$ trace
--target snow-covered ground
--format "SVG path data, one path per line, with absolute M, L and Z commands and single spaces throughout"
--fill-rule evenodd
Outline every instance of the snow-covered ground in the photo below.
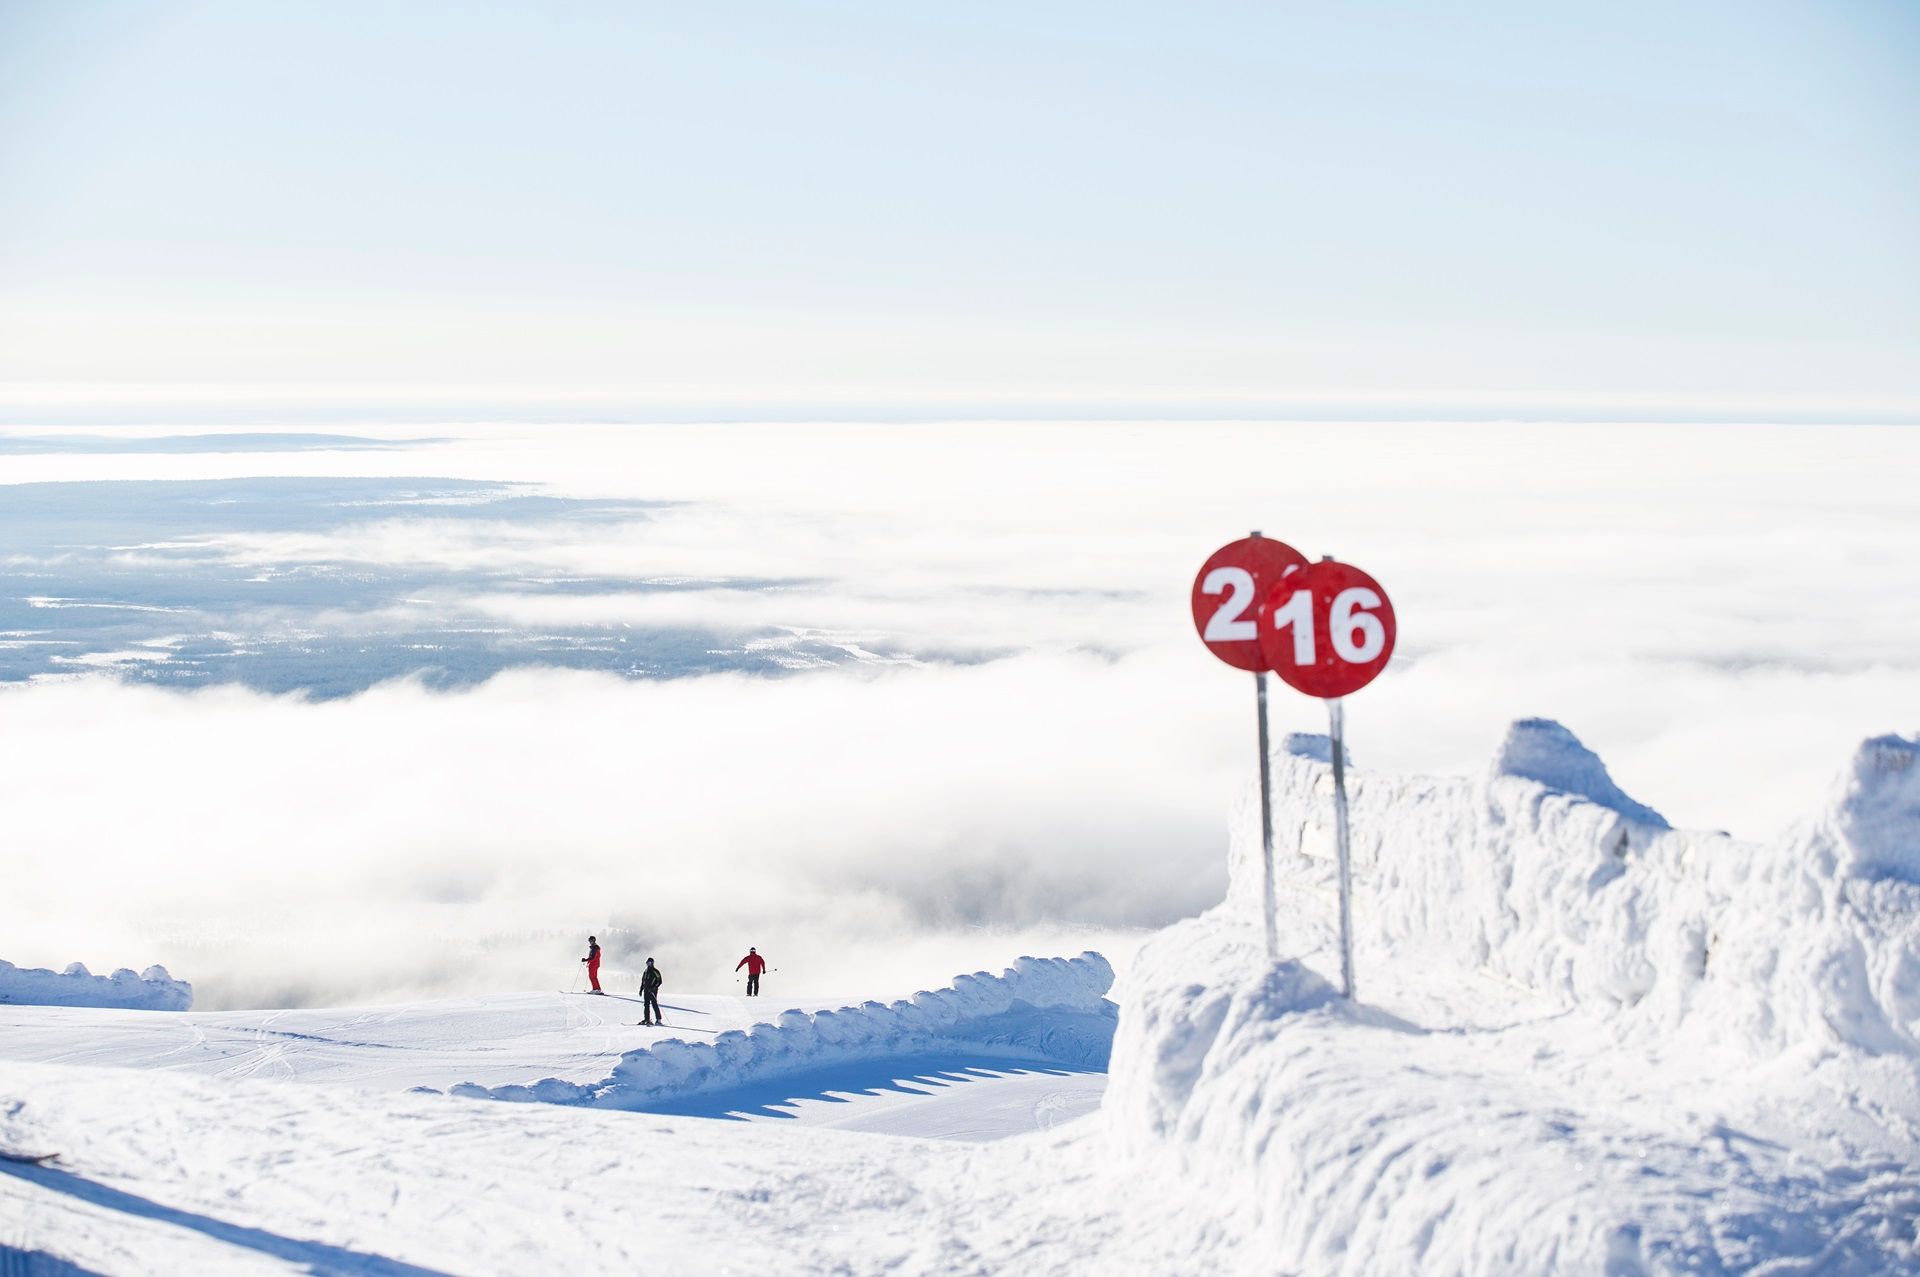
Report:
M 964 1139 L 992 1139 L 1051 1126 L 1095 1108 L 1104 1086 L 1113 1008 L 1101 998 L 1112 979 L 1103 962 L 1091 955 L 1070 963 L 1023 959 L 1020 973 L 958 976 L 953 989 L 923 992 L 910 1001 L 849 1007 L 827 997 L 793 1002 L 698 994 L 665 997 L 666 1028 L 641 1027 L 639 999 L 623 994 L 522 993 L 371 1008 L 215 1013 L 149 1013 L 56 1007 L 0 1006 L 0 1058 L 23 1062 L 189 1072 L 220 1078 L 331 1083 L 378 1090 L 445 1091 L 477 1098 L 522 1099 Z M 1087 972 L 1062 984 L 1056 972 Z M 1059 987 L 1042 987 L 1029 968 Z
M 1480 776 L 1453 780 L 1353 773 L 1358 1003 L 1335 995 L 1325 741 L 1293 737 L 1275 753 L 1282 960 L 1260 952 L 1258 819 L 1238 812 L 1228 900 L 1150 940 L 1119 982 L 1111 1084 L 1095 1118 L 1070 1066 L 994 1055 L 1014 1044 L 1069 1054 L 1085 1042 L 1098 961 L 1031 963 L 919 1000 L 939 1009 L 922 1023 L 896 1003 L 818 1013 L 701 1048 L 629 1041 L 624 1026 L 566 1024 L 571 1008 L 521 998 L 379 1012 L 234 1017 L 11 1009 L 0 1048 L 0 1149 L 61 1155 L 45 1166 L 0 1163 L 0 1246 L 97 1271 L 517 1272 L 598 1265 L 679 1272 L 1150 1273 L 1888 1273 L 1920 1270 L 1920 740 L 1889 735 L 1862 743 L 1825 809 L 1771 845 L 1669 828 L 1557 723 L 1517 722 Z M 361 1085 L 300 1086 L 221 1074 L 276 1029 L 335 1040 L 292 1052 Z M 504 1088 L 445 1034 L 462 1013 L 517 1055 Z M 419 1054 L 420 1077 L 469 1074 L 455 1094 L 414 1094 L 375 1055 Z M 977 1137 L 1022 1124 L 1029 1133 L 985 1143 L 883 1137 L 921 1123 L 919 1133 Z M 222 1019 L 233 1040 L 195 1051 L 192 1035 Z M 727 1008 L 683 1003 L 721 1027 Z
M 204 1013 L 134 1014 L 71 1008 L 0 1006 L 0 1053 L 13 1060 L 167 1069 L 231 1077 L 247 1076 L 341 1083 L 382 1089 L 443 1088 L 466 1082 L 501 1085 L 552 1075 L 582 1082 L 604 1076 L 626 1051 L 674 1036 L 745 1028 L 792 1005 L 808 1009 L 839 1004 L 835 998 L 790 1002 L 717 995 L 668 996 L 662 1007 L 675 1023 L 663 1031 L 638 1026 L 641 1004 L 632 994 L 591 995 L 547 992 L 503 994 L 376 1007 Z
M 963 1271 L 1003 1266 L 1031 1247 L 1004 1224 L 982 1225 L 968 1184 L 1004 1180 L 996 1216 L 1042 1220 L 1063 1263 L 1093 1224 L 1026 1194 L 1044 1146 L 996 1156 L 974 1148 L 1021 1132 L 1064 1133 L 1099 1106 L 1113 1021 L 1105 961 L 1086 954 L 1072 961 L 1024 959 L 999 977 L 980 972 L 889 1006 L 689 994 L 665 998 L 666 1030 L 637 1027 L 638 1003 L 626 995 L 519 994 L 349 1010 L 171 1014 L 21 1006 L 0 1010 L 0 1153 L 62 1152 L 48 1165 L 0 1161 L 0 1272 L 64 1272 L 58 1262 L 93 1271 L 519 1272 L 544 1269 L 569 1258 L 670 1272 L 803 1271 L 839 1268 Z M 1116 1205 L 1104 1227 L 1146 1231 L 1141 1190 L 1118 1179 L 1100 1191 Z M 569 1105 L 498 1103 L 476 1081 L 510 1099 L 566 1091 Z M 335 1225 L 372 1212 L 387 1222 L 342 1240 Z M 909 1202 L 960 1211 L 933 1232 Z M 1171 1262 L 1166 1243 L 1146 1237 L 1137 1253 Z M 204 1188 L 227 1202 L 185 1204 Z M 485 1202 L 486 1220 L 452 1223 Z
M 1203 1252 L 1212 1271 L 1271 1271 L 1233 1258 L 1250 1245 L 1227 1204 L 1198 1203 L 1175 1182 L 1104 1161 L 1098 1123 L 1082 1121 L 1025 1138 L 987 1143 L 942 1142 L 678 1117 L 96 1069 L 0 1064 L 0 1146 L 62 1152 L 49 1168 L 0 1164 L 0 1250 L 57 1258 L 98 1274 L 229 1273 L 513 1274 L 566 1271 L 692 1273 L 1176 1273 L 1196 1271 L 1196 1233 L 1211 1220 L 1216 1230 Z
M 1022 958 L 998 976 L 985 971 L 957 976 L 949 989 L 922 991 L 887 1005 L 874 1001 L 811 1012 L 789 1010 L 746 1031 L 717 1027 L 710 1038 L 687 1042 L 671 1036 L 624 1053 L 605 1077 L 582 1083 L 548 1076 L 526 1085 L 483 1086 L 465 1082 L 452 1093 L 473 1098 L 577 1104 L 643 1110 L 700 1093 L 748 1091 L 797 1073 L 899 1058 L 919 1059 L 949 1057 L 1043 1061 L 1083 1070 L 1104 1070 L 1109 1060 L 1115 1007 L 1104 998 L 1113 983 L 1113 970 L 1101 955 L 1088 953 L 1072 959 Z

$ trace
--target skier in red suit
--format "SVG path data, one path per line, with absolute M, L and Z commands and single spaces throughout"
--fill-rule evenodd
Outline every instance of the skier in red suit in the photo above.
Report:
M 756 949 L 750 947 L 749 953 L 736 965 L 736 972 L 742 967 L 747 968 L 748 973 L 747 996 L 758 996 L 760 976 L 767 964 L 765 959 L 758 955 Z
M 592 993 L 603 994 L 598 978 L 601 956 L 601 951 L 596 937 L 590 936 L 588 955 L 581 960 L 586 966 Z

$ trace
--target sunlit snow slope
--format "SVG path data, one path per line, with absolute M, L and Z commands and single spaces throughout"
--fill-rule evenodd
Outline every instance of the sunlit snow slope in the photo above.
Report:
M 602 1076 L 628 1051 L 666 1038 L 740 1029 L 776 1015 L 791 1002 L 716 995 L 674 995 L 664 999 L 673 1026 L 663 1031 L 639 1026 L 640 1002 L 631 993 L 602 995 L 549 993 L 514 993 L 369 1007 L 136 1015 L 92 1009 L 0 1005 L 0 1055 L 10 1059 L 190 1071 L 228 1077 L 249 1076 L 397 1089 L 425 1086 L 440 1089 L 476 1078 L 498 1086 L 555 1076 L 585 1080 Z M 835 1000 L 802 1000 L 797 1005 L 812 1008 Z
M 1597 759 L 1554 722 L 1518 722 L 1486 773 L 1474 779 L 1414 780 L 1358 774 L 1353 782 L 1359 1005 L 1344 1004 L 1331 989 L 1330 775 L 1323 741 L 1299 740 L 1275 764 L 1284 961 L 1270 967 L 1259 955 L 1257 821 L 1241 820 L 1228 902 L 1155 937 L 1126 980 L 1106 1119 L 1125 1149 L 1252 1195 L 1279 1268 L 1316 1272 L 1894 1272 L 1920 1266 L 1920 1048 L 1920 889 L 1914 872 L 1920 837 L 1920 745 L 1895 736 L 1864 743 L 1825 812 L 1770 847 L 1677 830 L 1620 792 Z
M 549 1076 L 529 1086 L 458 1085 L 453 1092 L 466 1097 L 592 1105 L 645 1110 L 697 1093 L 739 1090 L 805 1071 L 820 1071 L 885 1059 L 954 1057 L 1046 1061 L 1082 1070 L 1105 1070 L 1113 1032 L 1114 1006 L 1104 998 L 1113 981 L 1113 970 L 1100 954 L 1086 953 L 1074 959 L 1020 958 L 998 977 L 986 972 L 958 975 L 949 989 L 922 991 L 887 1005 L 874 1001 L 811 1012 L 789 1010 L 746 1031 L 731 1028 L 701 1042 L 669 1038 L 625 1053 L 606 1077 L 583 1084 Z
M 983 1145 L 854 1135 L 775 1119 L 759 1125 L 682 1117 L 732 1113 L 725 1069 L 824 1110 L 873 1081 L 874 1045 L 898 1067 L 914 1050 L 985 1044 L 1035 1011 L 1018 969 L 949 994 L 932 1030 L 899 1007 L 816 1014 L 707 1046 L 610 1043 L 549 1076 L 424 1095 L 43 1063 L 0 1063 L 0 1149 L 62 1155 L 45 1167 L 0 1164 L 0 1259 L 78 1263 L 89 1271 L 504 1273 L 571 1268 L 825 1273 L 1868 1274 L 1920 1271 L 1920 874 L 1920 740 L 1884 736 L 1861 745 L 1825 811 L 1766 847 L 1677 829 L 1618 789 L 1601 763 L 1554 722 L 1517 723 L 1482 775 L 1448 780 L 1353 774 L 1359 1003 L 1335 995 L 1326 742 L 1298 738 L 1276 753 L 1282 958 L 1260 951 L 1257 811 L 1237 814 L 1229 899 L 1153 938 L 1119 983 L 1111 1083 L 1098 1117 Z M 1054 989 L 1060 1024 L 1083 1026 L 1094 967 L 1084 959 L 1029 972 Z M 987 1058 L 1003 1074 L 958 1103 L 977 1116 L 1000 1083 L 1045 1088 L 1070 1067 Z M 929 1110 L 943 1101 L 892 1094 L 874 1099 Z M 1030 1117 L 1068 1107 L 1019 1096 Z
M 255 1078 L 585 1104 L 949 1138 L 984 1139 L 1049 1127 L 1097 1107 L 1113 1030 L 1113 1007 L 1103 999 L 1112 972 L 1096 954 L 1070 960 L 1023 959 L 1001 977 L 977 973 L 893 1004 L 840 1005 L 834 998 L 791 1001 L 697 994 L 665 997 L 666 1027 L 641 1027 L 639 1000 L 627 994 L 509 994 L 370 1008 L 184 1014 L 0 1005 L 0 1059 L 192 1072 L 224 1078 Z

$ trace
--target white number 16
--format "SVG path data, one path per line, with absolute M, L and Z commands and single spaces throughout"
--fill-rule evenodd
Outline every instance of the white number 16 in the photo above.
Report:
M 1333 598 L 1329 612 L 1330 638 L 1335 654 L 1343 661 L 1353 664 L 1364 664 L 1379 656 L 1385 646 L 1385 631 L 1380 619 L 1367 610 L 1380 607 L 1383 601 L 1377 591 L 1364 587 L 1353 587 L 1341 591 Z M 1292 626 L 1294 665 L 1306 667 L 1316 664 L 1316 647 L 1312 614 L 1313 592 L 1300 588 L 1271 613 L 1275 631 Z

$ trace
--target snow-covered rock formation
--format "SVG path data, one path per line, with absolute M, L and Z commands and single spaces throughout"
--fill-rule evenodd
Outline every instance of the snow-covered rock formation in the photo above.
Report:
M 48 1006 L 89 1007 L 171 1011 L 189 1010 L 192 999 L 191 984 L 173 979 L 163 966 L 154 965 L 139 973 L 123 967 L 106 976 L 93 976 L 82 963 L 72 963 L 61 972 L 40 968 L 21 968 L 0 960 L 0 1003 Z
M 1770 846 L 1678 830 L 1618 789 L 1599 760 L 1555 722 L 1517 722 L 1481 777 L 1412 780 L 1351 772 L 1358 1003 L 1344 1003 L 1329 984 L 1335 875 L 1325 743 L 1296 738 L 1274 759 L 1276 860 L 1284 961 L 1269 965 L 1260 949 L 1258 809 L 1236 819 L 1229 900 L 1151 940 L 1124 984 L 1105 1119 L 1119 1146 L 1255 1198 L 1279 1269 L 1321 1272 L 1876 1272 L 1920 1270 L 1920 743 L 1888 736 L 1863 744 L 1826 812 Z
M 582 1084 L 549 1077 L 529 1085 L 485 1087 L 465 1082 L 450 1091 L 461 1097 L 587 1105 L 604 1108 L 640 1109 L 664 1099 L 729 1088 L 848 1061 L 961 1051 L 973 1056 L 1045 1061 L 1081 1068 L 1105 1068 L 1113 1035 L 1115 1006 L 1103 997 L 1113 983 L 1113 970 L 1100 954 L 1089 952 L 1072 959 L 1021 957 L 998 977 L 985 972 L 957 976 L 950 988 L 921 992 L 890 1004 L 875 1002 L 810 1013 L 792 1009 L 750 1029 L 722 1032 L 710 1041 L 668 1040 L 625 1053 L 606 1079 Z

